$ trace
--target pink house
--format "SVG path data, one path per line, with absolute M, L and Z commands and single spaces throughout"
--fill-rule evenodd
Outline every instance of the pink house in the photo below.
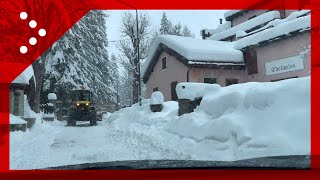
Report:
M 175 89 L 176 84 L 182 82 L 193 82 L 216 83 L 222 86 L 253 81 L 263 82 L 264 81 L 274 81 L 305 76 L 309 76 L 310 66 L 310 11 L 249 11 L 228 11 L 225 15 L 227 22 L 211 30 L 206 29 L 202 31 L 203 39 L 199 39 L 167 35 L 159 36 L 153 46 L 142 69 L 143 80 L 147 87 L 146 98 L 150 97 L 153 91 L 159 91 L 163 93 L 165 101 L 172 100 L 177 100 Z

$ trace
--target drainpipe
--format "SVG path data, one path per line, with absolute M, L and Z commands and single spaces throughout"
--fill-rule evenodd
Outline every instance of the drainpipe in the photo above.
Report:
M 191 67 L 188 67 L 187 76 L 187 82 L 189 82 L 189 75 Z

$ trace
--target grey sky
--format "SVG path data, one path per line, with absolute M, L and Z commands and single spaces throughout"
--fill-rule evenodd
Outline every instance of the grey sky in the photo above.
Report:
M 215 28 L 219 23 L 220 18 L 224 19 L 225 10 L 142 10 L 138 13 L 147 13 L 149 16 L 152 24 L 152 28 L 159 29 L 163 11 L 165 11 L 168 19 L 174 24 L 176 24 L 180 22 L 182 26 L 187 25 L 196 38 L 201 38 L 200 34 L 200 30 L 204 28 Z M 121 10 L 112 10 L 106 12 L 109 14 L 109 18 L 107 20 L 107 33 L 109 41 L 125 39 L 124 37 L 121 37 L 120 29 L 121 27 L 121 14 L 125 11 Z M 117 56 L 119 52 L 116 47 L 116 43 L 110 41 L 109 46 L 109 56 L 113 53 Z

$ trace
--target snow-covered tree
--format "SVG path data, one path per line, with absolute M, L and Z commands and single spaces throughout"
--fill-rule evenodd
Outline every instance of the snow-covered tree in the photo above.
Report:
M 61 38 L 53 45 L 46 58 L 48 62 L 45 69 L 46 70 L 43 87 L 42 97 L 46 97 L 46 94 L 50 92 L 54 92 L 58 95 L 58 100 L 62 100 L 66 105 L 70 99 L 71 90 L 79 88 L 83 86 L 90 89 L 93 93 L 97 104 L 102 105 L 106 103 L 111 103 L 115 102 L 116 94 L 114 83 L 115 79 L 112 72 L 114 65 L 110 60 L 106 49 L 108 45 L 107 40 L 106 28 L 105 24 L 107 16 L 103 11 L 91 11 L 75 25 Z
M 160 33 L 161 35 L 166 34 L 171 34 L 172 32 L 172 24 L 168 19 L 165 12 L 163 12 L 161 21 L 160 26 Z
M 118 45 L 119 50 L 122 52 L 122 61 L 126 62 L 127 72 L 128 76 L 133 76 L 132 83 L 132 103 L 137 103 L 139 99 L 138 89 L 140 80 L 136 66 L 140 60 L 145 58 L 147 54 L 150 47 L 151 40 L 149 31 L 150 27 L 150 22 L 149 17 L 145 14 L 140 14 L 138 19 L 139 35 L 139 61 L 138 61 L 136 56 L 137 54 L 136 22 L 136 18 L 132 13 L 128 12 L 124 12 L 122 15 L 122 25 L 121 30 L 122 36 L 131 39 L 128 41 L 121 41 Z
M 173 35 L 182 36 L 182 30 L 181 32 L 182 28 L 182 25 L 181 27 L 180 21 L 178 24 L 173 27 L 172 32 Z
M 194 37 L 194 34 L 192 34 L 188 27 L 185 25 L 182 30 L 182 36 L 187 37 Z

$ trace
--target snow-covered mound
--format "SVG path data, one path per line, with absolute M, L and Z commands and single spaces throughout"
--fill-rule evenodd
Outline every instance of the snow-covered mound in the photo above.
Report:
M 210 160 L 233 160 L 265 156 L 282 155 L 306 154 L 310 153 L 310 77 L 306 77 L 274 82 L 259 83 L 255 82 L 240 84 L 217 88 L 213 92 L 203 90 L 203 99 L 201 103 L 193 113 L 183 115 L 178 118 L 177 113 L 177 102 L 164 102 L 164 112 L 152 113 L 151 112 L 147 103 L 140 107 L 136 105 L 121 110 L 113 114 L 109 119 L 112 125 L 122 130 L 135 131 L 156 138 L 161 139 L 166 142 L 168 146 L 175 147 L 177 151 L 188 153 L 193 159 Z
M 150 104 L 153 105 L 163 104 L 164 100 L 164 97 L 162 93 L 158 91 L 154 92 L 153 92 L 150 99 Z
M 27 95 L 24 95 L 24 118 L 36 118 L 38 115 L 33 111 L 32 111 L 27 99 Z
M 179 83 L 176 87 L 176 89 L 177 95 L 179 99 L 186 99 L 193 100 L 197 98 L 202 97 L 207 93 L 213 93 L 217 91 L 221 86 L 218 84 L 210 84 L 198 83 L 188 82 L 186 83 Z
M 57 100 L 57 97 L 55 93 L 49 93 L 47 97 L 48 97 L 48 100 Z
M 20 117 L 10 114 L 10 124 L 27 124 L 27 122 Z

